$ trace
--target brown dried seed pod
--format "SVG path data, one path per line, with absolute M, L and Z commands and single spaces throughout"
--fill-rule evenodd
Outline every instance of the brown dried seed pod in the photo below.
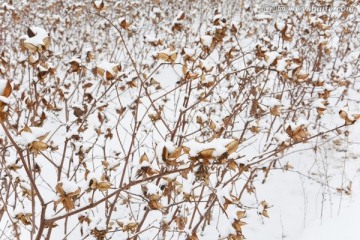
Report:
M 210 149 L 206 149 L 200 152 L 199 153 L 198 155 L 203 158 L 208 159 L 213 157 L 213 155 L 214 149 L 212 148 Z
M 101 191 L 105 191 L 109 189 L 110 189 L 111 185 L 111 183 L 107 182 L 101 182 L 97 184 L 97 189 Z
M 182 148 L 181 147 L 177 147 L 173 152 L 169 154 L 169 158 L 171 158 L 176 159 L 180 157 Z
M 236 151 L 238 146 L 239 145 L 237 140 L 235 140 L 233 141 L 227 145 L 226 144 L 227 153 L 230 154 Z

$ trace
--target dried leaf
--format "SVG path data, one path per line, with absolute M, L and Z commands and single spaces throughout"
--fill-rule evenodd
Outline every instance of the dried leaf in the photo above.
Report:
M 23 132 L 27 132 L 31 133 L 32 132 L 30 128 L 26 125 L 24 127 L 20 132 L 20 134 Z
M 89 187 L 94 190 L 95 189 L 97 188 L 97 180 L 94 178 L 90 180 L 89 183 Z
M 106 80 L 113 80 L 115 76 L 111 73 L 109 71 L 105 71 L 105 74 Z
M 158 53 L 157 56 L 157 58 L 162 60 L 166 61 L 170 58 L 169 57 L 167 54 L 163 53 Z
M 287 171 L 294 168 L 291 164 L 288 163 L 284 165 L 283 169 L 286 171 Z
M 355 120 L 359 120 L 360 118 L 360 114 L 354 114 L 352 115 Z
M 12 89 L 11 85 L 9 81 L 8 80 L 6 86 L 4 90 L 1 94 L 1 96 L 5 97 L 9 97 L 12 91 Z
M 269 204 L 268 206 L 268 203 L 264 200 L 260 202 L 260 206 L 261 204 L 264 208 L 268 208 Z
M 149 203 L 149 208 L 153 210 L 161 210 L 163 207 L 163 205 L 159 202 L 156 200 L 150 200 Z
M 280 116 L 280 107 L 282 106 L 275 106 L 271 108 L 270 109 L 270 113 L 275 116 Z
M 182 148 L 184 152 L 184 153 L 189 154 L 190 150 L 188 147 L 182 146 Z
M 181 153 L 182 147 L 177 147 L 174 151 L 169 154 L 169 158 L 172 159 L 178 159 L 180 157 Z
M 178 228 L 180 231 L 184 230 L 187 222 L 187 218 L 185 217 L 176 217 L 175 219 L 175 223 L 176 223 Z
M 175 52 L 176 53 L 172 53 L 170 56 L 170 61 L 173 62 L 177 59 L 177 53 Z
M 205 159 L 209 159 L 212 158 L 212 155 L 215 149 L 211 148 L 212 149 L 206 149 L 198 153 L 199 156 Z
M 125 19 L 124 19 L 120 22 L 120 26 L 125 29 L 128 29 L 129 25 Z
M 235 220 L 232 224 L 232 226 L 236 231 L 241 232 L 241 230 L 242 226 L 246 225 L 246 223 L 240 220 Z
M 25 213 L 27 214 L 21 213 L 17 214 L 16 214 L 15 218 L 19 220 L 25 225 L 31 225 L 31 219 L 30 219 L 32 214 L 30 213 Z
M 50 48 L 50 38 L 48 37 L 46 37 L 43 41 L 46 51 L 47 50 Z
M 216 130 L 216 125 L 212 120 L 210 123 L 210 127 L 209 125 L 210 129 L 214 130 L 215 128 Z
M 74 197 L 80 194 L 81 190 L 79 189 L 78 189 L 75 191 L 67 194 L 68 197 Z
M 244 218 L 246 214 L 246 211 L 237 211 L 236 214 L 238 219 Z
M 125 232 L 130 232 L 134 233 L 137 230 L 138 224 L 134 222 L 135 223 L 130 223 L 126 225 L 122 224 L 124 223 L 118 222 L 117 222 L 120 227 L 122 227 L 122 230 Z
M 106 182 L 101 182 L 97 184 L 97 189 L 101 191 L 107 191 L 109 188 L 110 190 L 111 184 L 112 183 Z
M 263 216 L 267 218 L 269 218 L 269 216 L 267 210 L 268 209 L 264 209 L 261 214 Z
M 46 150 L 48 146 L 47 145 L 47 144 L 40 141 L 34 141 L 34 142 L 30 144 L 30 148 L 40 151 L 42 151 Z
M 37 51 L 38 49 L 35 45 L 28 43 L 24 42 L 24 47 L 30 51 L 32 53 Z
M 237 140 L 235 140 L 233 141 L 226 146 L 227 152 L 229 154 L 230 154 L 236 151 L 238 147 L 238 145 L 239 145 Z
M 232 160 L 230 162 L 229 160 L 227 167 L 232 170 L 235 171 L 239 168 L 238 167 L 236 163 Z
M 145 153 L 140 157 L 140 161 L 139 159 L 140 163 L 146 162 L 150 162 L 149 161 L 148 157 L 146 153 Z
M 48 136 L 49 132 L 48 131 L 45 135 L 38 137 L 39 142 L 40 141 L 44 141 L 44 139 Z
M 199 240 L 198 236 L 197 236 L 196 232 L 192 232 L 192 235 L 188 237 L 188 240 Z
M 345 111 L 341 110 L 339 112 L 340 118 L 344 119 L 345 120 L 348 116 L 348 115 Z

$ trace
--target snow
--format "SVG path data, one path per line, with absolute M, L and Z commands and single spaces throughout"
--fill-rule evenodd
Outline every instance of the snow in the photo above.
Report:
M 267 66 L 271 65 L 280 54 L 278 52 L 274 51 L 270 52 L 266 52 L 265 54 L 266 56 L 266 60 L 265 58 L 267 65 Z
M 32 133 L 26 132 L 22 132 L 21 137 L 23 137 L 16 140 L 21 144 L 26 146 L 27 145 L 31 143 L 36 140 L 36 138 Z
M 189 156 L 194 157 L 198 155 L 201 151 L 209 149 L 213 149 L 214 150 L 213 155 L 215 157 L 219 156 L 226 152 L 226 146 L 235 140 L 233 139 L 214 139 L 214 140 L 208 143 L 202 143 L 198 142 L 195 140 L 189 141 L 184 143 L 183 146 L 189 148 Z
M 27 203 L 24 207 L 18 206 L 17 205 L 13 212 L 14 216 L 21 213 L 26 214 L 28 214 L 32 212 L 31 210 L 31 206 L 28 201 Z
M 48 131 L 46 129 L 39 127 L 30 127 L 31 132 L 34 137 L 38 138 L 43 136 L 47 134 Z
M 44 40 L 49 36 L 48 32 L 44 29 L 40 27 L 37 27 L 34 26 L 30 27 L 31 31 L 36 35 L 32 37 L 27 37 L 24 42 L 27 43 L 31 44 L 35 46 L 44 45 Z
M 7 85 L 8 81 L 6 80 L 0 80 L 0 95 L 2 95 Z
M 324 104 L 324 100 L 323 99 L 319 99 L 317 100 L 313 103 L 313 107 L 318 108 L 326 108 L 326 106 Z
M 265 98 L 262 100 L 262 104 L 269 107 L 281 106 L 282 105 L 280 101 L 281 100 L 279 100 L 275 98 Z
M 190 194 L 191 194 L 192 190 L 192 182 L 188 180 L 185 180 L 182 182 L 183 186 L 183 193 Z
M 219 203 L 223 205 L 225 202 L 225 198 L 229 199 L 230 201 L 231 197 L 230 195 L 231 191 L 231 185 L 226 185 L 228 186 L 223 187 L 220 189 L 216 191 L 216 193 Z
M 227 219 L 223 219 L 221 223 L 220 239 L 221 238 L 225 238 L 231 234 L 236 234 L 236 232 L 234 228 L 232 226 L 233 220 Z M 213 239 L 211 240 L 219 239 L 219 237 L 216 235 L 209 236 L 207 235 L 205 236 L 209 238 L 203 238 L 206 239 Z
M 201 60 L 202 67 L 206 70 L 204 71 L 211 71 L 214 67 L 214 65 L 208 61 L 206 60 Z
M 161 190 L 160 189 L 158 186 L 153 183 L 148 183 L 145 185 L 147 190 L 147 195 L 159 194 Z
M 45 72 L 49 69 L 44 67 L 40 65 L 39 65 L 38 70 L 41 72 Z
M 287 69 L 290 70 L 291 70 L 295 69 L 299 67 L 299 64 L 293 62 L 289 65 L 288 65 Z
M 176 148 L 175 148 L 174 144 L 170 141 L 165 141 L 167 142 L 161 142 L 157 144 L 156 149 L 156 155 L 158 159 L 159 159 L 161 163 L 162 161 L 162 156 L 163 150 L 165 147 L 168 151 L 170 153 L 174 152 Z
M 284 29 L 285 27 L 285 23 L 282 21 L 277 20 L 275 24 L 276 24 L 277 29 L 281 30 L 280 31 Z
M 195 120 L 199 119 L 202 121 L 200 122 L 204 122 L 203 123 L 207 121 L 207 117 L 204 113 L 200 112 L 197 112 L 195 118 L 198 118 Z
M 100 8 L 102 3 L 103 3 L 103 0 L 98 0 L 94 1 L 95 6 L 98 8 Z
M 14 10 L 16 9 L 12 6 L 6 3 L 3 3 L 1 6 L 1 8 L 8 10 Z
M 112 169 L 116 167 L 117 167 L 120 162 L 119 160 L 115 159 L 108 159 L 107 161 L 108 165 L 108 169 Z
M 30 131 L 32 132 L 24 131 L 22 131 L 20 136 L 16 137 L 17 140 L 19 144 L 26 146 L 31 143 L 35 141 L 39 138 L 46 135 L 48 132 L 46 129 L 38 127 L 30 127 Z
M 278 59 L 277 63 L 277 67 L 276 70 L 280 72 L 284 71 L 286 70 L 287 62 L 288 59 L 286 58 L 280 58 L 282 59 Z
M 2 96 L 0 96 L 0 102 L 7 104 L 9 104 L 10 103 L 10 99 Z
M 205 36 L 202 36 L 200 40 L 203 45 L 208 47 L 212 47 L 211 46 L 213 40 L 213 37 L 208 35 L 203 35 Z
M 148 34 L 150 35 L 145 35 L 144 37 L 147 42 L 156 42 L 162 40 L 159 38 L 155 37 L 155 35 L 152 35 Z
M 91 228 L 89 229 L 95 229 L 99 230 L 99 231 L 107 229 L 106 228 L 106 223 L 105 219 L 103 219 L 100 217 L 97 216 L 93 218 L 91 222 L 89 227 Z
M 78 58 L 78 57 L 75 57 L 71 58 L 68 62 L 68 63 L 75 62 L 79 64 L 81 64 L 81 59 Z
M 273 16 L 272 16 L 268 14 L 257 14 L 255 17 L 256 20 L 262 20 L 273 19 Z
M 69 194 L 74 192 L 78 190 L 79 188 L 76 183 L 73 182 L 66 179 L 62 179 L 64 180 L 61 180 L 62 186 L 62 188 L 66 194 Z
M 317 220 L 311 223 L 304 231 L 299 240 L 320 240 L 318 239 L 335 240 L 343 239 L 350 240 L 359 240 L 358 230 L 358 226 L 357 224 L 360 220 L 360 198 L 355 198 L 351 204 L 352 205 L 344 206 L 340 209 L 340 213 L 322 220 Z
M 329 84 L 325 84 L 324 86 L 324 90 L 325 89 L 329 91 L 331 91 L 335 90 L 334 86 L 333 86 Z
M 115 76 L 116 74 L 117 73 L 113 70 L 119 66 L 119 64 L 115 63 L 111 63 L 105 60 L 104 60 L 98 64 L 97 67 L 103 70 L 104 70 L 104 74 L 106 70 L 107 72 L 111 73 L 111 75 Z
M 196 53 L 196 49 L 185 48 L 183 49 L 185 53 L 186 54 L 190 56 L 194 56 Z
M 288 140 L 289 140 L 289 138 L 287 134 L 282 133 L 278 133 L 274 135 L 274 139 L 279 142 L 282 143 L 280 142 L 284 142 Z

